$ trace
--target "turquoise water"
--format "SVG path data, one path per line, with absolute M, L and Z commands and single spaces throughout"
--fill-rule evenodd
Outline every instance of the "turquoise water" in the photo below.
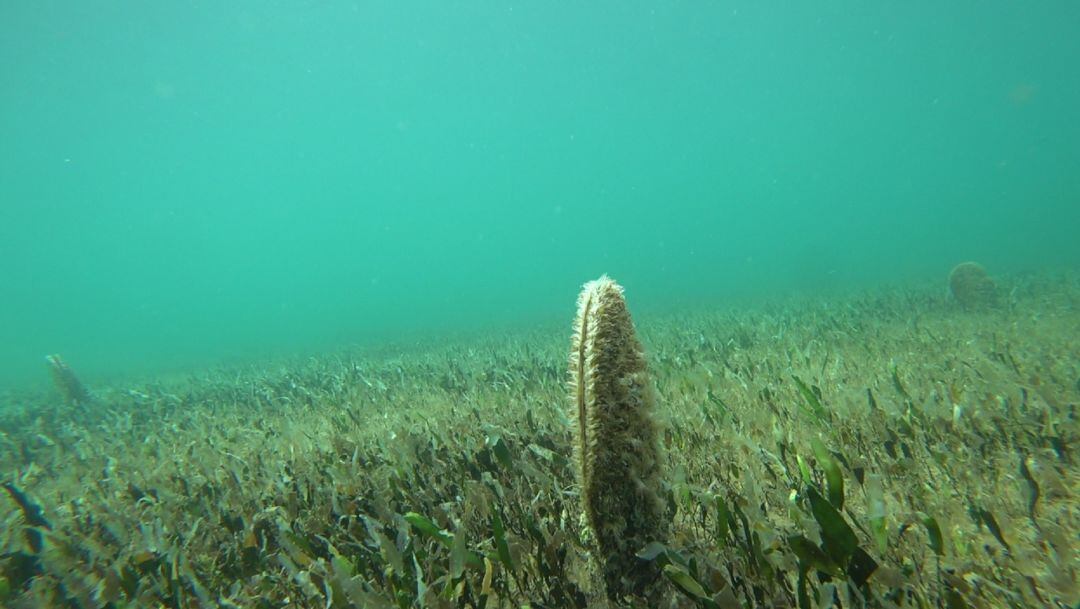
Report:
M 994 274 L 1080 266 L 1080 75 L 1080 5 L 1073 2 L 742 3 L 720 2 L 443 2 L 144 3 L 10 2 L 0 4 L 0 385 L 47 383 L 44 354 L 58 352 L 89 378 L 479 329 L 570 320 L 580 284 L 606 271 L 626 286 L 636 310 L 937 278 L 962 259 L 979 260 Z

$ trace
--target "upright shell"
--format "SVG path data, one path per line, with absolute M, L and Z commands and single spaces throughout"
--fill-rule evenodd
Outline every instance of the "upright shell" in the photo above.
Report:
M 83 406 L 89 404 L 92 396 L 65 361 L 57 354 L 46 356 L 46 360 L 55 385 L 69 405 Z
M 605 275 L 585 285 L 579 297 L 570 354 L 570 387 L 574 411 L 571 418 L 576 421 L 575 450 L 583 511 L 592 535 L 592 544 L 603 569 L 608 595 L 614 597 L 640 592 L 655 575 L 654 570 L 634 555 L 650 541 L 662 540 L 666 532 L 663 504 L 660 494 L 660 462 L 656 426 L 652 418 L 655 396 L 648 379 L 646 360 L 623 295 L 623 288 Z
M 964 262 L 954 267 L 949 276 L 949 282 L 950 290 L 955 300 L 965 309 L 970 310 L 991 307 L 997 303 L 997 287 L 982 266 L 974 262 Z

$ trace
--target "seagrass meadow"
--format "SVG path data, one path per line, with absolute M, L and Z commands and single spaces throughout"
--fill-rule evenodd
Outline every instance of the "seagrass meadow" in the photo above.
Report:
M 0 605 L 5 607 L 344 608 L 646 606 L 645 598 L 605 596 L 583 535 L 573 461 L 572 407 L 567 392 L 568 328 L 548 328 L 367 352 L 361 350 L 96 386 L 92 406 L 66 404 L 57 393 L 33 390 L 4 394 L 0 426 Z M 1000 299 L 992 308 L 961 307 L 939 284 L 918 284 L 822 297 L 775 299 L 755 306 L 640 316 L 635 320 L 655 389 L 667 537 L 637 549 L 637 560 L 656 563 L 655 607 L 756 607 L 1077 607 L 1079 558 L 1080 277 L 1073 273 L 999 277 Z

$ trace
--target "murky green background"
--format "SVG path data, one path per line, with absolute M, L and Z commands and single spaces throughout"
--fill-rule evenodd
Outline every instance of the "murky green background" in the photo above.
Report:
M 929 279 L 943 281 L 953 263 L 975 258 L 995 274 L 1080 266 L 1080 35 L 1080 4 L 1073 2 L 392 2 L 6 2 L 0 5 L 0 383 L 11 387 L 48 381 L 43 356 L 57 351 L 89 378 L 452 333 L 570 320 L 579 284 L 606 271 L 626 286 L 635 312 Z

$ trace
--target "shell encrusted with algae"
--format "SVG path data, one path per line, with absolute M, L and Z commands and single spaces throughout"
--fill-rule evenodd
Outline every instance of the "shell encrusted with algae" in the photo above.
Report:
M 570 354 L 570 386 L 574 409 L 571 418 L 576 421 L 575 450 L 583 511 L 592 535 L 592 546 L 603 568 L 608 594 L 613 596 L 639 592 L 656 574 L 634 554 L 648 543 L 663 539 L 666 529 L 659 487 L 661 465 L 657 440 L 658 432 L 652 416 L 656 395 L 648 379 L 647 363 L 620 286 L 606 276 L 585 284 L 579 297 Z
M 996 303 L 997 295 L 996 285 L 982 266 L 974 262 L 964 262 L 954 267 L 949 276 L 949 282 L 950 290 L 955 300 L 965 309 L 975 309 L 992 306 Z

